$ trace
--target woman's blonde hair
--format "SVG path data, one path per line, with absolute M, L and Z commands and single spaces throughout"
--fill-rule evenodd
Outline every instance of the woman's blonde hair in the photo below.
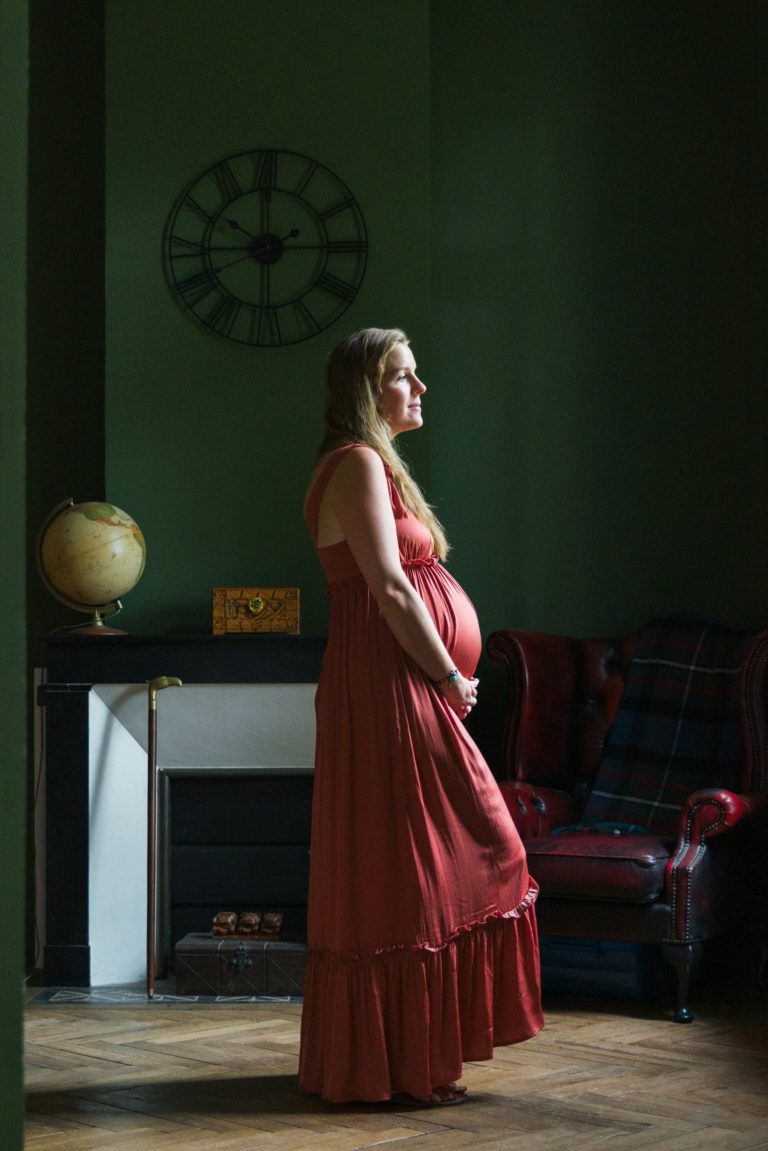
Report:
M 411 342 L 401 329 L 366 328 L 350 335 L 331 352 L 326 365 L 324 381 L 326 391 L 325 434 L 320 447 L 320 455 L 349 443 L 365 443 L 376 451 L 390 470 L 392 477 L 405 505 L 431 533 L 435 552 L 444 560 L 449 549 L 443 528 L 398 451 L 392 431 L 379 410 L 382 382 L 387 369 L 387 360 L 393 347 Z

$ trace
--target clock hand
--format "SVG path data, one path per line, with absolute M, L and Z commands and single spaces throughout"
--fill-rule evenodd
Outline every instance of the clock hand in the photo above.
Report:
M 255 254 L 266 249 L 276 240 L 281 244 L 300 235 L 299 229 L 293 228 L 283 237 L 276 237 L 270 233 L 263 233 L 257 237 L 247 231 L 235 220 L 227 219 L 226 223 L 234 230 L 238 230 L 248 237 L 251 242 L 246 248 Z M 209 247 L 208 251 L 240 251 L 245 250 L 246 246 L 229 246 L 222 245 Z
M 239 222 L 233 219 L 226 218 L 225 221 L 231 229 L 242 232 L 245 235 L 252 241 L 255 237 L 240 225 Z
M 251 244 L 243 244 L 241 245 L 213 245 L 207 246 L 205 250 L 210 253 L 217 252 L 240 252 L 247 251 L 249 252 L 253 249 Z M 190 253 L 190 255 L 197 255 L 196 251 L 195 253 Z
M 253 254 L 249 246 L 243 255 L 226 263 L 219 261 L 221 266 L 212 270 L 217 274 L 230 268 L 241 262 L 251 259 Z M 238 251 L 243 249 L 235 249 L 220 248 L 216 251 Z
M 243 253 L 225 263 L 219 256 L 219 266 L 211 269 L 212 273 L 217 275 L 243 261 L 255 258 L 264 264 L 270 264 L 279 260 L 282 255 L 284 242 L 299 236 L 299 229 L 293 228 L 282 238 L 269 234 L 251 238 L 251 242 L 247 245 L 221 245 L 211 246 L 207 249 L 209 253 Z M 233 221 L 226 221 L 232 225 L 236 225 L 240 231 L 245 231 Z M 263 256 L 272 258 L 262 259 Z

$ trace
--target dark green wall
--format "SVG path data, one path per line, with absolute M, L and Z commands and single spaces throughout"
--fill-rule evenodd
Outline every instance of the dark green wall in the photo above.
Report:
M 219 585 L 300 585 L 305 632 L 318 633 L 325 629 L 325 591 L 304 530 L 300 503 L 321 431 L 321 371 L 326 353 L 348 331 L 363 325 L 402 323 L 424 345 L 430 322 L 430 254 L 429 5 L 408 0 L 334 0 L 329 5 L 290 0 L 269 7 L 244 0 L 227 4 L 227 19 L 212 19 L 208 0 L 162 5 L 145 0 L 107 9 L 107 497 L 137 518 L 148 541 L 148 565 L 140 586 L 127 598 L 121 625 L 132 631 L 176 629 L 210 630 L 210 588 Z M 161 267 L 162 232 L 180 190 L 219 158 L 266 145 L 314 156 L 336 172 L 356 194 L 366 217 L 371 251 L 368 271 L 359 297 L 332 329 L 313 340 L 279 349 L 253 349 L 225 341 L 194 324 L 171 297 Z
M 447 522 L 455 547 L 452 564 L 478 605 L 484 631 L 503 625 L 584 631 L 624 629 L 660 607 L 700 609 L 735 620 L 764 623 L 767 584 L 765 410 L 757 304 L 759 249 L 757 166 L 759 4 L 736 1 L 725 14 L 686 4 L 485 0 L 483 5 L 338 1 L 320 6 L 294 0 L 269 10 L 242 0 L 217 27 L 205 1 L 158 7 L 146 0 L 107 15 L 107 496 L 137 517 L 148 539 L 149 564 L 121 619 L 131 631 L 208 628 L 210 587 L 217 584 L 297 584 L 302 587 L 305 631 L 324 630 L 324 590 L 300 520 L 301 495 L 319 427 L 321 362 L 332 343 L 358 324 L 397 323 L 409 330 L 427 383 L 426 430 L 407 444 L 419 475 Z M 279 351 L 231 346 L 194 326 L 169 296 L 160 260 L 163 227 L 179 189 L 219 156 L 265 144 L 307 152 L 335 168 L 358 194 L 368 222 L 371 248 L 368 275 L 356 303 L 328 334 Z
M 27 579 L 30 614 L 29 659 L 34 667 L 43 659 L 40 637 L 74 616 L 60 607 L 42 587 L 33 558 L 38 531 L 50 512 L 65 500 L 103 499 L 104 491 L 104 391 L 104 67 L 103 0 L 81 0 L 64 6 L 57 0 L 30 0 L 30 28 L 28 254 L 27 322 L 28 326 L 27 403 L 28 474 L 27 497 L 30 565 Z
M 435 4 L 432 19 L 434 341 L 440 394 L 435 413 L 433 482 L 457 545 L 455 566 L 475 597 L 486 632 L 499 625 L 608 634 L 635 624 L 658 608 L 687 608 L 764 626 L 768 577 L 766 428 L 768 419 L 759 285 L 765 258 L 760 123 L 765 68 L 764 5 L 625 2 L 496 2 L 472 6 Z
M 0 1131 L 0 1144 L 5 1151 L 19 1151 L 23 1145 L 21 1051 L 24 957 L 24 816 L 25 794 L 25 575 L 24 444 L 26 231 L 27 0 L 13 0 L 0 7 L 0 153 L 0 201 L 4 223 L 2 299 L 0 314 L 0 501 L 3 511 L 3 538 L 0 550 L 0 626 L 4 640 L 0 646 L 0 729 L 3 739 L 0 760 L 0 917 L 4 925 L 4 944 L 0 951 Z

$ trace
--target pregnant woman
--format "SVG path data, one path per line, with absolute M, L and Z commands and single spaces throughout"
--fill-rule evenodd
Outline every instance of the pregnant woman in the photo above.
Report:
M 402 331 L 373 328 L 354 333 L 332 352 L 326 367 L 326 430 L 304 507 L 308 527 L 327 580 L 330 604 L 329 635 L 316 698 L 317 732 L 311 846 L 307 967 L 299 1071 L 299 1089 L 335 1103 L 396 1100 L 439 1106 L 463 1102 L 467 1095 L 459 1083 L 463 1062 L 491 1059 L 494 1047 L 527 1039 L 541 1028 L 538 947 L 534 909 L 537 888 L 527 871 L 524 849 L 493 776 L 463 724 L 476 700 L 481 637 L 473 605 L 442 563 L 448 551 L 444 532 L 396 449 L 397 436 L 423 426 L 422 398 L 425 392 L 408 339 Z

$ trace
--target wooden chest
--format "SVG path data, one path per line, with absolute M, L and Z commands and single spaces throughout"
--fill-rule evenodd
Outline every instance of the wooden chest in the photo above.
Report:
M 212 589 L 212 629 L 214 634 L 262 633 L 298 635 L 300 631 L 300 589 L 293 587 L 218 587 Z
M 214 937 L 209 933 L 188 933 L 175 946 L 175 964 L 176 994 L 181 995 L 199 995 L 223 997 L 299 997 L 303 995 L 306 958 L 306 943 L 283 938 L 278 940 L 254 939 L 238 936 Z

